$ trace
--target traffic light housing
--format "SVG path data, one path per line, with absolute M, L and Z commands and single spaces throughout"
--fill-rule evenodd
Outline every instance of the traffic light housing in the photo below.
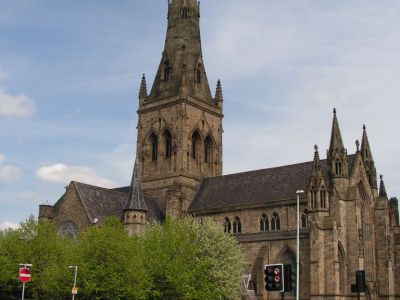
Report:
M 284 267 L 284 292 L 290 292 L 295 288 L 296 276 L 295 272 L 292 273 L 292 269 L 290 264 L 285 264 Z
M 278 292 L 283 292 L 284 290 L 285 279 L 284 274 L 284 268 L 283 264 L 271 264 L 269 265 L 265 265 L 264 274 L 265 272 L 265 288 L 267 291 Z

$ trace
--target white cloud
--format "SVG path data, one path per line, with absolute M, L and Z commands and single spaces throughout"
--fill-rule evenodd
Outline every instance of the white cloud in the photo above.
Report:
M 35 110 L 35 102 L 24 94 L 12 95 L 8 94 L 4 89 L 5 88 L 0 87 L 0 116 L 9 117 L 26 117 L 34 114 Z
M 71 181 L 76 181 L 108 188 L 116 187 L 117 183 L 110 179 L 105 178 L 101 177 L 94 172 L 91 168 L 82 166 L 70 166 L 60 163 L 41 167 L 36 172 L 36 176 L 45 181 L 54 182 L 61 182 L 66 184 Z
M 0 182 L 12 182 L 18 180 L 23 174 L 22 170 L 19 168 L 15 166 L 11 165 L 3 165 L 3 163 L 5 159 L 5 155 L 4 155 L 0 153 Z
M 11 228 L 13 229 L 17 229 L 19 226 L 19 224 L 8 221 L 4 221 L 0 223 L 0 230 L 3 230 Z
M 36 108 L 35 107 L 35 101 L 24 94 L 20 94 L 14 95 L 9 94 L 3 86 L 0 86 L 0 116 L 9 117 L 26 117 L 31 115 L 35 113 Z M 0 82 L 6 78 L 7 74 L 0 69 Z

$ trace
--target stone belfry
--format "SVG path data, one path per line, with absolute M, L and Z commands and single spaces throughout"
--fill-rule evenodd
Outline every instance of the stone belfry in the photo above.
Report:
M 222 175 L 222 136 L 223 100 L 221 84 L 218 80 L 215 96 L 212 96 L 205 70 L 201 47 L 200 28 L 200 5 L 197 0 L 171 0 L 168 4 L 168 25 L 164 48 L 150 94 L 147 93 L 147 82 L 143 74 L 139 95 L 137 152 L 139 157 L 143 191 L 145 195 L 158 199 L 159 206 L 168 216 L 177 217 L 186 211 L 195 194 L 202 179 Z

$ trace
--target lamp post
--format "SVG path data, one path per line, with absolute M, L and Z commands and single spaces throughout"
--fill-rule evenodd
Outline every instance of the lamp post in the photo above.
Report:
M 77 275 L 78 267 L 79 266 L 70 266 L 67 268 L 71 269 L 74 269 L 74 281 L 73 290 L 75 290 L 76 286 Z M 73 291 L 72 296 L 72 300 L 74 300 L 75 294 Z
M 297 201 L 297 228 L 296 247 L 296 300 L 299 300 L 299 271 L 300 251 L 300 241 L 299 237 L 300 225 L 300 203 L 299 205 L 300 199 L 300 195 L 304 193 L 304 191 L 302 190 L 298 190 L 296 191 Z

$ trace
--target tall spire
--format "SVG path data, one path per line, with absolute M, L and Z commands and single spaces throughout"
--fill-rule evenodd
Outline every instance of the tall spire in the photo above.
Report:
M 363 132 L 361 148 L 361 154 L 366 170 L 371 188 L 376 189 L 377 189 L 377 177 L 376 170 L 372 154 L 371 148 L 369 143 L 365 125 L 363 125 Z
M 134 168 L 130 187 L 129 194 L 128 198 L 124 207 L 124 211 L 125 210 L 145 211 L 144 212 L 148 211 L 147 207 L 144 200 L 141 185 L 141 181 L 140 177 L 139 168 L 138 157 L 136 156 Z
M 197 0 L 170 0 L 168 7 L 168 27 L 166 36 L 164 49 L 159 67 L 151 90 L 149 102 L 160 100 L 177 96 L 190 96 L 213 104 L 213 101 L 206 74 L 202 55 L 200 31 L 199 19 L 200 17 L 199 4 Z
M 336 177 L 348 177 L 348 168 L 347 155 L 347 151 L 344 146 L 340 130 L 339 124 L 336 113 L 336 109 L 334 107 L 333 114 L 334 114 L 333 119 L 331 136 L 330 145 L 329 149 L 327 153 L 328 162 L 330 169 L 331 176 Z
M 387 195 L 384 182 L 383 179 L 383 175 L 380 175 L 380 181 L 379 196 L 382 197 L 387 197 Z
M 363 133 L 361 147 L 361 153 L 364 161 L 365 160 L 373 161 L 370 145 L 369 143 L 365 125 L 363 125 Z

